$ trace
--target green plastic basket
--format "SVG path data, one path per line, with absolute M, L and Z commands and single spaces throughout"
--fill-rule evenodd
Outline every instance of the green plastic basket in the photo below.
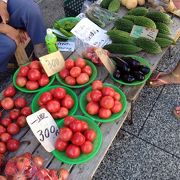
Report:
M 35 90 L 29 90 L 24 87 L 19 87 L 16 83 L 16 81 L 17 75 L 20 69 L 20 66 L 16 71 L 13 76 L 13 85 L 19 90 L 26 93 L 36 93 L 45 89 L 47 89 L 45 88 L 49 86 L 54 82 L 55 78 L 55 75 L 54 75 L 50 77 L 50 81 L 49 84 L 43 87 L 39 88 Z M 22 66 L 27 66 L 29 63 L 24 65 Z
M 59 76 L 58 72 L 56 75 L 56 77 L 57 81 L 64 86 L 71 88 L 81 88 L 86 86 L 90 84 L 96 79 L 97 75 L 97 70 L 94 64 L 91 62 L 87 60 L 85 60 L 88 66 L 89 65 L 92 69 L 92 73 L 91 77 L 90 77 L 88 82 L 85 84 L 81 85 L 77 85 L 73 86 L 66 84 L 64 80 L 60 77 Z
M 107 122 L 111 122 L 116 120 L 120 118 L 124 113 L 127 107 L 127 102 L 125 94 L 118 88 L 115 86 L 111 84 L 105 83 L 104 83 L 103 87 L 110 87 L 114 89 L 114 90 L 120 94 L 121 98 L 121 100 L 120 100 L 123 106 L 122 110 L 118 113 L 114 114 L 112 114 L 110 118 L 106 119 L 103 119 L 101 118 L 97 115 L 91 115 L 87 113 L 86 108 L 87 103 L 88 103 L 86 99 L 86 95 L 90 92 L 92 91 L 92 87 L 87 87 L 89 88 L 85 89 L 81 95 L 80 100 L 80 108 L 85 116 L 89 117 L 90 118 L 95 121 L 100 122 L 106 123 Z
M 131 83 L 127 83 L 121 80 L 116 80 L 118 79 L 114 78 L 112 74 L 110 74 L 110 76 L 115 82 L 125 85 L 129 86 L 133 86 L 140 85 L 146 82 L 150 77 L 152 73 L 152 71 L 151 71 L 144 77 L 146 78 L 142 81 L 135 81 Z M 141 57 L 133 55 L 127 55 L 123 57 L 131 57 L 136 60 L 140 62 L 141 64 L 146 66 L 150 68 L 150 64 L 149 64 L 148 60 L 145 59 Z
M 38 100 L 40 96 L 42 93 L 50 91 L 52 89 L 60 87 L 66 90 L 67 94 L 71 95 L 71 97 L 72 97 L 74 101 L 74 105 L 72 109 L 70 110 L 69 111 L 68 115 L 72 115 L 75 114 L 78 108 L 78 98 L 76 94 L 70 89 L 69 88 L 57 85 L 53 85 L 55 86 L 51 86 L 47 87 L 39 92 L 39 93 L 36 94 L 33 99 L 31 104 L 32 112 L 34 113 L 40 109 L 39 105 L 38 104 Z M 62 119 L 58 119 L 58 120 L 62 120 L 63 118 Z
M 102 142 L 102 134 L 100 129 L 98 125 L 93 121 L 87 117 L 83 116 L 73 116 L 76 118 L 80 120 L 84 121 L 88 123 L 90 129 L 93 129 L 96 133 L 96 137 L 93 143 L 93 151 L 89 154 L 81 154 L 78 158 L 74 159 L 68 158 L 66 155 L 65 151 L 63 152 L 57 151 L 59 150 L 55 150 L 51 153 L 60 161 L 69 164 L 81 164 L 86 162 L 93 158 L 98 152 L 101 146 Z M 58 121 L 57 124 L 59 128 L 64 126 L 64 120 L 60 120 L 62 121 Z

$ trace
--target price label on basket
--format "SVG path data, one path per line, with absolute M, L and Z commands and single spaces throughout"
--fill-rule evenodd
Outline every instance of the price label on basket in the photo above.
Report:
M 76 37 L 85 43 L 86 43 L 92 46 L 97 47 L 102 47 L 111 42 L 111 41 L 106 33 L 108 31 L 106 31 L 102 29 L 90 20 L 87 18 L 83 18 L 71 31 Z
M 42 145 L 46 150 L 46 151 L 51 152 L 55 149 L 55 147 L 54 145 L 57 137 L 59 133 L 59 129 L 58 129 L 57 125 L 52 117 L 49 112 L 45 109 L 42 109 L 31 115 L 26 118 L 27 122 L 35 136 Z
M 95 52 L 99 58 L 106 68 L 111 74 L 114 72 L 115 68 L 115 66 L 112 61 L 108 56 L 106 52 L 101 48 L 97 48 L 95 51 Z
M 141 26 L 134 25 L 131 32 L 130 36 L 131 36 L 135 38 L 143 37 L 153 40 L 155 40 L 158 33 L 158 29 L 154 29 Z
M 41 57 L 39 58 L 42 65 L 44 69 L 48 76 L 49 77 L 60 71 L 64 67 L 65 63 L 64 57 L 62 55 L 59 51 L 52 53 Z
M 63 52 L 74 52 L 75 48 L 75 42 L 57 42 L 58 49 Z

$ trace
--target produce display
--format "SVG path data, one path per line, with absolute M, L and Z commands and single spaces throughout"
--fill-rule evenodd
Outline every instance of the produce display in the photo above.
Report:
M 110 122 L 115 120 L 121 116 L 124 112 L 126 108 L 127 105 L 126 98 L 123 92 L 116 87 L 110 84 L 103 84 L 100 80 L 96 80 L 92 83 L 92 87 L 87 88 L 82 94 L 80 98 L 80 107 L 83 113 L 87 116 L 96 121 L 103 122 Z
M 65 61 L 65 66 L 56 76 L 57 80 L 62 84 L 65 86 L 67 86 L 73 88 L 78 88 L 83 87 L 89 84 L 95 79 L 97 75 L 97 71 L 95 66 L 90 62 L 82 58 L 78 57 L 76 60 L 69 58 Z
M 72 164 L 78 164 L 83 163 L 89 160 L 95 156 L 99 149 L 101 145 L 102 141 L 102 135 L 100 130 L 97 124 L 90 119 L 86 117 L 82 116 L 69 116 L 63 119 L 63 121 L 59 121 L 58 124 L 59 130 L 59 134 L 56 140 L 55 145 L 56 150 L 52 152 L 55 156 L 57 158 L 61 161 L 65 163 Z
M 28 93 L 37 92 L 47 86 L 53 83 L 55 77 L 54 76 L 50 78 L 48 77 L 43 68 L 40 62 L 40 61 L 35 60 L 28 64 L 19 68 L 15 73 L 13 77 L 13 83 L 16 88 L 21 91 Z
M 59 179 L 63 180 L 67 180 L 69 175 L 69 173 L 66 169 L 62 168 L 58 170 L 44 168 L 44 158 L 38 155 L 34 156 L 30 153 L 27 152 L 19 156 L 17 156 L 11 159 L 9 159 L 5 166 L 4 174 L 5 174 L 7 179 L 11 179 L 18 180 L 16 179 L 23 180 L 34 180 L 32 179 L 41 180 L 49 179 L 55 180 L 59 180 Z
M 70 89 L 69 88 L 55 85 L 56 86 L 51 86 L 46 88 L 45 90 L 38 93 L 34 98 L 32 102 L 32 111 L 35 112 L 42 108 L 43 108 L 47 109 L 54 119 L 60 119 L 73 114 L 76 112 L 78 105 L 78 100 L 76 94 Z

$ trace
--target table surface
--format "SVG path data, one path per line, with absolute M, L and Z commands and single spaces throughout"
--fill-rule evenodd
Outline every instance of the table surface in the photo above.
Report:
M 19 134 L 14 137 L 20 140 L 22 142 L 19 150 L 13 153 L 9 153 L 6 157 L 7 159 L 16 155 L 19 155 L 25 152 L 30 152 L 35 155 L 42 155 L 45 159 L 45 167 L 52 169 L 58 169 L 61 167 L 67 168 L 70 172 L 70 179 L 87 180 L 92 178 L 98 167 L 112 143 L 112 142 L 126 119 L 131 109 L 131 104 L 135 101 L 145 84 L 138 86 L 123 86 L 113 81 L 109 76 L 107 70 L 103 67 L 97 67 L 98 73 L 97 79 L 101 80 L 104 82 L 113 84 L 118 87 L 126 94 L 128 102 L 128 106 L 126 111 L 123 116 L 114 122 L 110 123 L 99 124 L 103 136 L 103 140 L 102 145 L 98 153 L 93 159 L 88 162 L 84 164 L 78 165 L 71 165 L 65 164 L 57 160 L 53 157 L 51 153 L 46 152 L 44 148 L 40 144 L 33 134 L 31 130 L 27 127 L 23 128 Z M 139 53 L 138 55 L 147 59 L 150 62 L 153 72 L 156 68 L 158 63 L 162 57 L 169 48 L 165 48 L 161 54 L 154 55 L 143 52 Z M 173 23 L 171 28 L 174 37 L 180 30 L 180 19 L 176 17 L 173 17 Z M 21 96 L 26 98 L 30 104 L 35 94 L 26 94 L 18 91 L 15 98 Z M 126 9 L 121 9 L 118 16 L 122 17 L 126 13 Z M 78 97 L 84 89 L 78 89 L 74 91 L 77 93 Z M 72 55 L 72 54 L 68 53 L 63 53 L 65 59 Z M 80 110 L 75 114 L 82 114 Z M 1 91 L 0 98 L 3 96 Z M 57 80 L 54 84 L 58 84 Z M 73 53 L 74 56 L 77 53 Z

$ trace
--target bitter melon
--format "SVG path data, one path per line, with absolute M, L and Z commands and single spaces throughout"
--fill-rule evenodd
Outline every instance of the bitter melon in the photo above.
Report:
M 157 37 L 162 38 L 168 39 L 174 42 L 172 43 L 175 44 L 175 43 L 174 39 L 170 37 L 170 36 L 159 32 L 157 36 Z
M 132 29 L 134 24 L 133 22 L 127 19 L 118 19 L 117 21 L 116 19 L 115 26 L 116 28 L 123 31 L 130 32 L 131 32 Z
M 142 16 L 137 16 L 134 21 L 135 24 L 137 25 L 146 27 L 156 29 L 156 25 L 154 21 L 146 17 Z
M 170 30 L 169 26 L 164 23 L 158 22 L 156 22 L 157 29 L 160 31 L 158 32 L 168 35 L 171 33 Z
M 118 12 L 118 11 L 120 8 L 120 0 L 112 0 L 109 5 L 108 8 L 109 11 L 114 12 Z
M 151 19 L 156 22 L 161 22 L 167 24 L 168 26 L 171 22 L 170 16 L 164 13 L 157 11 L 150 11 L 146 14 L 146 18 L 147 17 Z
M 114 43 L 104 46 L 104 50 L 105 49 L 111 52 L 111 53 L 124 54 L 134 54 L 141 51 L 142 49 L 142 48 L 129 44 L 119 44 Z
M 112 0 L 102 0 L 101 4 L 99 5 L 102 7 L 107 9 Z
M 156 40 L 157 43 L 163 48 L 164 48 L 169 46 L 174 42 L 168 39 L 162 38 L 157 37 Z
M 142 16 L 146 16 L 147 12 L 148 14 L 148 9 L 144 7 L 138 7 L 136 8 L 135 8 L 129 11 L 128 13 L 129 15 Z
M 161 48 L 158 43 L 152 40 L 142 37 L 135 39 L 136 46 L 140 47 L 141 48 L 146 52 L 153 54 L 157 54 L 162 52 Z
M 127 19 L 133 22 L 135 21 L 133 20 L 135 20 L 137 16 L 131 15 L 127 15 L 123 16 L 123 19 Z

